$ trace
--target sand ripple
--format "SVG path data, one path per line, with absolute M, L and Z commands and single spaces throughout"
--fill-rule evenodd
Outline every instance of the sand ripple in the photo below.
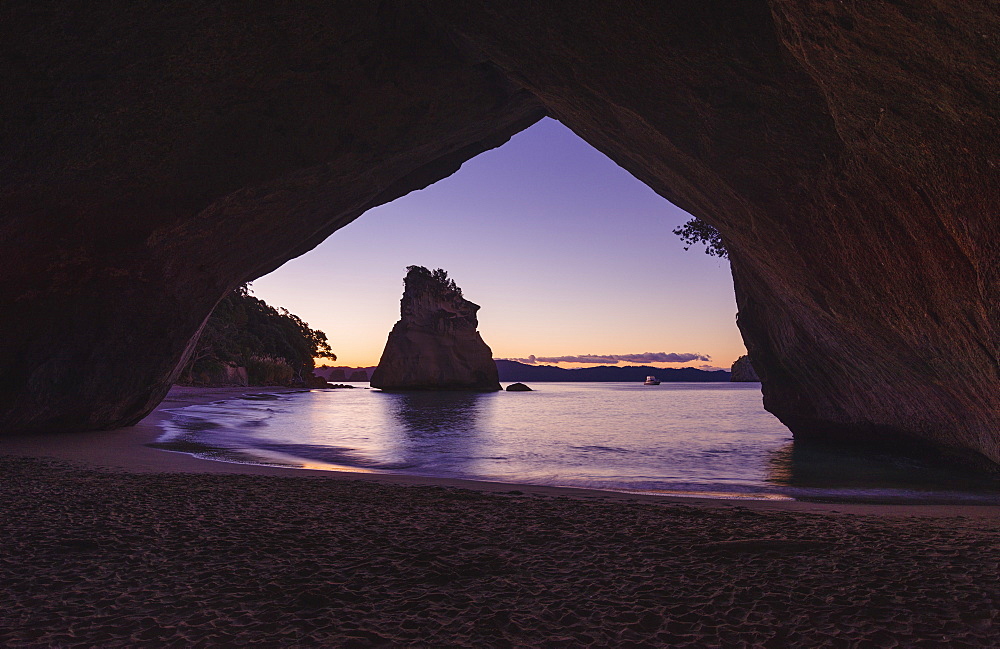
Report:
M 236 646 L 297 647 L 995 647 L 1000 636 L 1000 539 L 982 520 L 920 518 L 888 519 L 529 496 L 521 493 L 489 494 L 449 488 L 393 486 L 353 480 L 188 474 L 126 474 L 85 470 L 33 460 L 0 458 L 0 645 L 7 647 L 203 647 Z

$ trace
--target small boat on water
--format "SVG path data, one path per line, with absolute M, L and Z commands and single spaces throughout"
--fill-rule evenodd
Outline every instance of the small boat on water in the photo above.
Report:
M 659 385 L 660 381 L 656 379 L 656 377 L 651 375 L 647 376 L 644 385 Z

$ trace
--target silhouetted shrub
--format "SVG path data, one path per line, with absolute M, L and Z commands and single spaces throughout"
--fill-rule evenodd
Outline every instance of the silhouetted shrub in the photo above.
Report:
M 685 244 L 684 249 L 688 250 L 693 244 L 704 244 L 706 248 L 706 254 L 728 259 L 728 252 L 720 234 L 713 226 L 697 218 L 693 218 L 682 226 L 673 230 L 674 234 L 680 237 Z
M 438 268 L 432 271 L 422 266 L 413 265 L 407 267 L 407 274 L 404 279 L 404 283 L 416 281 L 424 281 L 436 283 L 442 291 L 449 291 L 453 293 L 458 297 L 462 297 L 462 290 L 457 285 L 454 280 L 449 278 L 446 270 Z

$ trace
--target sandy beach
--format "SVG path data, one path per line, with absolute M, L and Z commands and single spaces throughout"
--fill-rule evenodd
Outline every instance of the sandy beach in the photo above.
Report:
M 239 395 L 243 390 L 175 389 L 157 411 L 134 428 L 99 433 L 1 438 L 0 645 L 12 647 L 257 646 L 436 647 L 996 647 L 1000 636 L 1000 508 L 834 504 L 683 499 L 570 489 L 367 474 L 350 474 L 217 463 L 150 448 L 166 409 Z

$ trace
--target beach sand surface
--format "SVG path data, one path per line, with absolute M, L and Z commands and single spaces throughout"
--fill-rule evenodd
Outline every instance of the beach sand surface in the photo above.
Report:
M 583 490 L 368 474 L 351 474 L 217 463 L 146 447 L 159 435 L 164 409 L 237 396 L 247 389 L 175 389 L 159 410 L 135 427 L 111 432 L 0 437 L 0 647 L 237 647 L 1000 647 L 1000 510 L 990 506 L 851 505 L 668 498 Z

